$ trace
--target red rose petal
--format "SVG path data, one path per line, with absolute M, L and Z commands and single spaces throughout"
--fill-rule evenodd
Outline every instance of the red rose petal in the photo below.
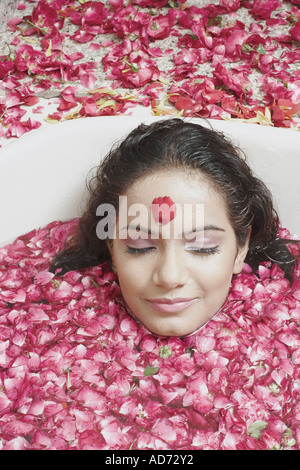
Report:
M 162 197 L 158 197 L 153 200 L 152 203 L 151 208 L 152 206 L 152 212 L 155 222 L 163 225 L 170 222 L 172 220 L 173 220 L 176 215 L 176 205 L 172 200 L 170 197 L 166 196 Z

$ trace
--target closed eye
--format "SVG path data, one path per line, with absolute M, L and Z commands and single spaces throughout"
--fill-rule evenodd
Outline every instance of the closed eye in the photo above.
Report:
M 190 251 L 196 254 L 203 255 L 209 255 L 217 253 L 220 253 L 219 246 L 210 247 L 206 248 L 199 248 L 191 246 L 186 248 L 187 251 Z
M 149 252 L 155 249 L 155 247 L 154 247 L 136 248 L 128 246 L 127 245 L 126 252 L 132 254 L 141 254 Z
M 198 255 L 211 255 L 217 253 L 221 252 L 220 251 L 218 246 L 214 246 L 216 247 L 203 248 L 191 247 L 187 247 L 186 250 Z M 147 253 L 152 251 L 155 250 L 155 246 L 141 248 L 137 248 L 128 246 L 126 248 L 127 253 L 131 254 L 135 254 L 135 255 Z

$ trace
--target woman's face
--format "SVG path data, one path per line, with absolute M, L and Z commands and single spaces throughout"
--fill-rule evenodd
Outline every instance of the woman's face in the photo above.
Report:
M 235 234 L 227 215 L 224 199 L 200 173 L 173 170 L 161 171 L 138 180 L 125 195 L 128 212 L 119 214 L 116 230 L 117 237 L 113 239 L 110 246 L 113 264 L 118 276 L 121 289 L 125 302 L 136 318 L 153 333 L 165 336 L 184 336 L 197 330 L 216 314 L 226 299 L 233 274 L 240 272 L 248 247 L 247 243 L 244 247 L 237 246 Z M 157 223 L 152 203 L 157 198 L 168 196 L 176 205 L 176 214 L 174 219 Z M 132 206 L 138 204 L 143 206 Z

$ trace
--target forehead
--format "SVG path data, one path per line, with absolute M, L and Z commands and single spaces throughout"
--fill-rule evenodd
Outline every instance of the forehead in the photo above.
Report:
M 158 198 L 167 198 L 176 204 L 176 213 L 175 217 L 170 219 L 168 215 L 162 225 L 166 228 L 162 232 L 169 234 L 169 227 L 178 237 L 177 233 L 190 232 L 197 230 L 201 230 L 205 226 L 217 226 L 222 230 L 230 233 L 234 231 L 227 215 L 227 209 L 225 201 L 221 194 L 207 178 L 197 171 L 190 171 L 174 169 L 170 170 L 161 170 L 140 179 L 134 184 L 124 196 L 126 200 L 126 213 L 124 218 L 123 206 L 121 204 L 117 225 L 122 227 L 136 225 L 146 228 L 150 226 L 154 231 L 159 232 L 161 227 L 155 214 L 154 201 Z
M 208 206 L 218 206 L 220 210 L 227 211 L 225 200 L 221 194 L 207 178 L 198 171 L 174 169 L 170 170 L 162 170 L 141 178 L 133 184 L 126 194 L 129 204 L 133 204 L 138 203 L 150 206 L 153 200 L 158 197 L 168 196 L 177 204 L 205 204 Z

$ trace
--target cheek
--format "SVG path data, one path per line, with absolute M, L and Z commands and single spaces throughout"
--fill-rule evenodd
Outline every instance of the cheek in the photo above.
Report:
M 137 296 L 137 287 L 136 285 L 131 278 L 128 277 L 124 272 L 120 272 L 119 274 L 118 272 L 118 280 L 122 295 L 127 305 L 129 305 L 131 309 L 132 308 L 132 304 L 135 300 Z
M 229 274 L 224 275 L 214 276 L 210 278 L 206 277 L 204 286 L 203 287 L 203 291 L 205 295 L 210 302 L 217 303 L 221 301 L 223 302 L 225 297 L 227 296 L 231 285 L 232 276 Z
M 195 267 L 194 272 L 194 279 L 197 279 L 198 284 L 202 285 L 203 288 L 207 291 L 216 292 L 220 289 L 222 291 L 226 291 L 230 285 L 233 274 L 234 264 L 234 258 L 220 255 L 215 257 L 207 263 L 203 263 L 199 262 L 198 266 Z
M 127 260 L 121 261 L 117 264 L 117 273 L 121 289 L 124 296 L 127 295 L 127 296 L 136 294 L 144 289 L 149 283 L 148 270 L 146 269 L 144 264 L 131 260 L 129 262 L 128 258 Z

